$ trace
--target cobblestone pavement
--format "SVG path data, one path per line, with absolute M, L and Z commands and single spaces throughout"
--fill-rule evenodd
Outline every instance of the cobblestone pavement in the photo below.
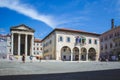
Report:
M 26 75 L 30 74 L 28 75 L 33 74 L 46 74 L 61 73 L 67 73 L 78 72 L 93 71 L 105 70 L 116 69 L 120 69 L 120 62 L 50 62 L 48 61 L 44 62 L 46 61 L 42 62 L 31 62 L 33 63 L 28 62 L 24 63 L 20 62 L 13 62 L 1 61 L 0 64 L 0 76 L 11 75 Z

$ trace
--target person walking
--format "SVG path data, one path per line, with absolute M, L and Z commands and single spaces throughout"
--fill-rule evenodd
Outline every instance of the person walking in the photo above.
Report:
M 23 54 L 22 57 L 22 62 L 25 63 L 25 54 Z

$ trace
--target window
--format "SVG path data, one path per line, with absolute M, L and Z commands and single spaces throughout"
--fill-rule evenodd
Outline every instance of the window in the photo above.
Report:
M 118 31 L 117 33 L 117 37 L 120 35 Z
M 36 49 L 39 50 L 39 48 Z
M 94 44 L 97 44 L 97 40 L 96 41 L 95 39 Z
M 110 34 L 109 38 L 111 39 L 113 36 L 113 34 Z
M 11 52 L 11 49 L 9 49 L 9 52 Z
M 53 42 L 50 40 L 49 43 L 50 44 Z
M 63 39 L 61 35 L 59 38 L 59 41 L 63 41 Z
M 112 43 L 110 43 L 110 48 L 112 48 Z
M 118 46 L 116 41 L 115 46 L 116 48 Z
M 103 46 L 101 46 L 101 50 L 103 50 Z
M 47 41 L 46 46 L 48 46 L 48 42 Z
M 40 43 L 37 43 L 37 47 L 39 44 Z
M 115 33 L 114 36 L 115 38 L 117 35 L 117 33 Z
M 106 36 L 105 39 L 106 40 L 109 38 Z
M 67 37 L 67 42 L 70 42 L 70 37 Z
M 107 43 L 105 46 L 105 49 L 107 49 Z
M 10 44 L 11 46 L 11 41 Z
M 89 40 L 89 44 L 93 43 L 92 42 L 90 38 Z
M 100 41 L 103 42 L 103 38 L 101 38 Z
M 37 55 L 39 55 L 39 52 L 37 52 Z
M 85 44 L 86 42 L 86 38 L 84 37 L 82 37 L 82 44 Z
M 43 47 L 45 47 L 45 44 L 43 44 Z
M 42 51 L 42 48 L 41 49 Z

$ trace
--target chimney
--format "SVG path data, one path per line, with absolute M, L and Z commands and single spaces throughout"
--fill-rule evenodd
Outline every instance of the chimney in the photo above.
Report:
M 111 19 L 111 29 L 115 28 L 114 27 L 114 19 Z

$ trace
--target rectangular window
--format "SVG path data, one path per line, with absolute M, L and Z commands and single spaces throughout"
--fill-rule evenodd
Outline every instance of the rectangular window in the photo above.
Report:
M 39 44 L 40 43 L 37 43 L 37 47 Z
M 39 49 L 42 50 L 42 49 L 43 48 Z
M 11 49 L 9 49 L 10 54 L 11 53 Z
M 70 42 L 70 37 L 67 37 L 67 42 Z
M 103 46 L 101 46 L 101 50 L 103 50 Z
M 89 40 L 89 44 L 93 43 L 92 42 L 90 38 Z
M 36 49 L 39 50 L 39 48 Z
M 61 35 L 59 38 L 59 41 L 63 41 L 63 39 Z
M 97 44 L 97 40 L 96 41 L 95 39 L 94 44 Z
M 49 43 L 50 44 L 53 42 L 50 40 Z
M 103 38 L 101 38 L 100 41 L 103 42 Z

